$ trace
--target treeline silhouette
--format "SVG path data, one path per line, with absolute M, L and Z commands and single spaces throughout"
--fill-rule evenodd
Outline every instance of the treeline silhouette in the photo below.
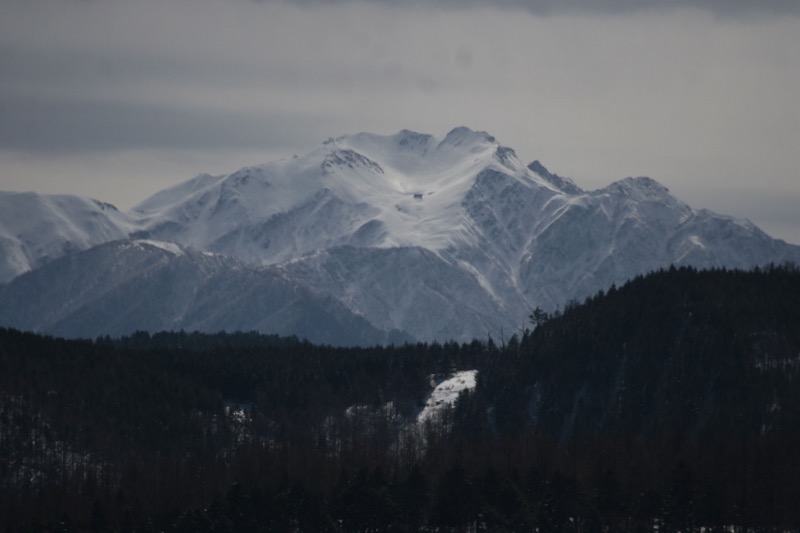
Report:
M 0 328 L 0 528 L 5 531 L 479 531 L 690 531 L 799 530 L 800 513 L 800 270 L 789 265 L 751 271 L 669 269 L 643 276 L 553 313 L 534 310 L 530 328 L 508 339 L 347 349 L 313 345 L 296 339 L 250 333 L 138 332 L 125 338 L 70 341 Z M 416 422 L 433 384 L 460 369 L 478 369 L 477 389 L 425 423 Z

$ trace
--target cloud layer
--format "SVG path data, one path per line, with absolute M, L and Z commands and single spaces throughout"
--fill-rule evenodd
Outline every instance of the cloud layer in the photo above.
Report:
M 761 1 L 739 0 L 444 0 L 435 3 L 438 8 L 470 9 L 478 7 L 522 9 L 536 15 L 558 15 L 582 13 L 615 15 L 657 11 L 663 12 L 683 8 L 707 11 L 723 17 L 800 15 L 800 4 L 793 0 L 767 0 Z M 404 7 L 430 6 L 430 2 L 422 0 L 368 0 L 376 3 Z M 325 4 L 344 4 L 360 0 L 292 0 L 292 3 L 305 6 L 317 6 Z M 269 2 L 273 0 L 254 0 L 258 2 Z

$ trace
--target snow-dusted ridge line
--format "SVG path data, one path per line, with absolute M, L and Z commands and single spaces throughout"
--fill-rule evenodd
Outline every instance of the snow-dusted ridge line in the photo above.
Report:
M 139 239 L 132 241 L 133 244 L 140 245 L 142 244 L 151 246 L 160 249 L 169 253 L 175 256 L 180 256 L 184 255 L 184 251 L 181 247 L 176 244 L 170 242 L 153 240 L 151 239 Z

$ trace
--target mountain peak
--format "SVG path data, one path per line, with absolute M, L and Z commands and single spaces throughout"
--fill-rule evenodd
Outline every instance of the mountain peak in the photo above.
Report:
M 622 195 L 638 201 L 653 201 L 664 200 L 677 201 L 670 192 L 669 189 L 654 179 L 647 177 L 629 177 L 612 183 L 602 191 L 611 193 L 617 195 Z
M 429 134 L 425 134 L 405 129 L 399 132 L 392 137 L 398 145 L 406 148 L 427 147 L 433 138 L 433 136 Z
M 496 143 L 495 137 L 490 135 L 484 131 L 476 131 L 464 126 L 460 126 L 451 130 L 446 136 L 441 144 L 446 145 L 444 144 L 456 146 L 467 144 L 480 143 Z
M 396 162 L 400 168 L 406 170 L 418 166 L 411 161 L 419 158 L 428 158 L 428 156 L 449 159 L 463 153 L 474 153 L 491 150 L 493 151 L 499 146 L 494 136 L 482 131 L 477 131 L 461 126 L 453 129 L 442 137 L 405 129 L 393 135 L 381 135 L 364 132 L 330 138 L 322 144 L 327 149 L 351 149 L 382 164 L 384 159 Z

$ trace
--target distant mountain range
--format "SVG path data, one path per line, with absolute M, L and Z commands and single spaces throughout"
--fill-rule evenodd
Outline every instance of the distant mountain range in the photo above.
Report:
M 652 178 L 627 178 L 595 191 L 584 191 L 570 180 L 551 173 L 539 161 L 526 165 L 491 135 L 461 127 L 439 137 L 406 131 L 388 137 L 364 133 L 330 139 L 304 156 L 245 168 L 224 176 L 203 175 L 160 192 L 124 214 L 108 204 L 84 198 L 0 192 L 0 283 L 0 325 L 72 337 L 123 334 L 138 330 L 182 329 L 207 331 L 256 329 L 268 333 L 294 334 L 320 343 L 351 344 L 500 337 L 521 329 L 535 306 L 551 311 L 640 274 L 673 264 L 706 267 L 748 268 L 769 263 L 800 262 L 800 247 L 769 237 L 750 222 L 688 207 Z

